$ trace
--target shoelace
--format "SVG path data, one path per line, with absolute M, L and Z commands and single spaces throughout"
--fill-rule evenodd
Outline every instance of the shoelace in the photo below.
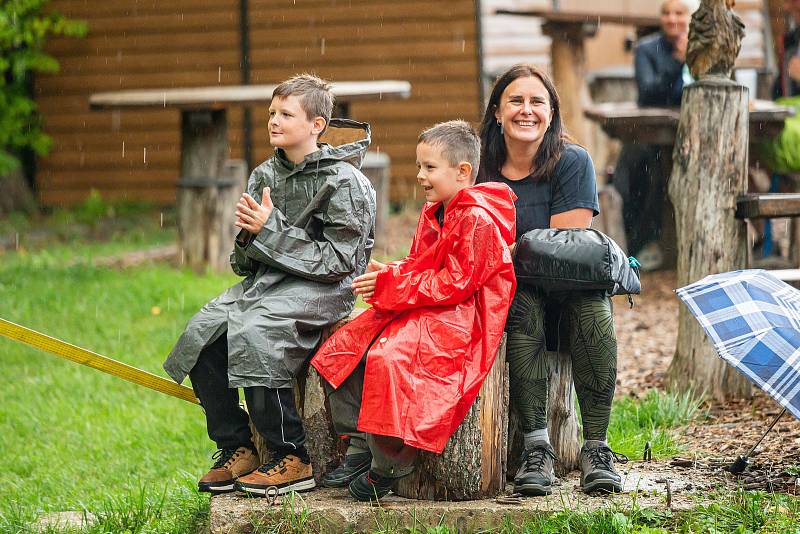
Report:
M 524 460 L 526 471 L 538 471 L 543 469 L 546 458 L 549 457 L 555 462 L 557 459 L 554 453 L 551 449 L 542 447 L 536 447 L 526 451 Z
M 273 469 L 277 466 L 281 465 L 282 466 L 285 462 L 285 456 L 276 456 L 269 461 L 258 468 L 258 472 L 267 473 Z
M 623 454 L 617 453 L 608 447 L 602 446 L 597 448 L 588 449 L 587 454 L 594 469 L 612 470 L 613 468 L 611 463 L 612 459 L 617 462 L 623 464 L 628 462 L 629 458 Z
M 232 460 L 237 454 L 238 448 L 222 448 L 224 449 L 219 449 L 212 455 L 212 459 L 216 460 L 211 469 L 216 469 L 224 467 L 227 467 L 228 462 Z

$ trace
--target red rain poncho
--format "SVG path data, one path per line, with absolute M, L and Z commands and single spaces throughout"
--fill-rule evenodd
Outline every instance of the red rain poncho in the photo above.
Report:
M 310 363 L 335 387 L 339 387 L 367 353 L 362 403 L 357 429 L 365 432 L 401 438 L 407 445 L 438 453 L 442 452 L 448 439 L 465 417 L 494 361 L 516 285 L 509 245 L 515 240 L 515 195 L 506 184 L 485 183 L 462 190 L 452 199 L 445 212 L 443 228 L 437 222 L 435 214 L 441 203 L 427 204 L 421 214 L 410 254 L 402 260 L 390 264 L 378 274 L 371 308 L 343 327 L 324 343 Z

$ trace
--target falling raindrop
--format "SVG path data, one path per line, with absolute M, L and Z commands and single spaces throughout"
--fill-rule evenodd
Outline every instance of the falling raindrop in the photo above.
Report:
M 461 44 L 461 52 L 463 53 L 465 52 L 466 40 L 462 39 Z
M 164 228 L 163 227 L 164 223 L 164 216 L 163 212 L 160 212 L 160 227 Z
M 321 55 L 325 55 L 326 40 L 323 36 L 323 38 L 321 38 Z
M 181 311 L 185 310 L 184 309 L 185 301 L 185 295 L 183 292 L 181 295 Z
M 222 69 L 220 65 L 218 68 L 218 83 L 221 83 L 221 71 Z
M 123 140 L 122 145 L 122 158 L 125 158 L 125 143 Z
M 19 250 L 19 234 L 17 231 L 15 234 L 15 250 Z
M 144 147 L 143 152 L 143 161 L 145 165 L 146 163 L 146 147 Z
M 412 196 L 414 201 L 415 200 L 417 199 L 417 189 L 415 186 L 412 191 L 413 191 Z
M 121 329 L 118 329 L 118 343 L 121 342 Z
M 162 95 L 163 101 L 163 107 L 166 107 L 166 93 L 165 91 Z

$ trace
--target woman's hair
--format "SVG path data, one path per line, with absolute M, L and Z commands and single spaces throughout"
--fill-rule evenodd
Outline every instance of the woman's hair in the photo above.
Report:
M 663 11 L 666 6 L 676 1 L 682 4 L 687 8 L 689 15 L 693 14 L 699 7 L 699 0 L 663 0 L 660 5 L 659 12 Z
M 496 181 L 506 160 L 507 155 L 504 138 L 500 127 L 494 114 L 499 107 L 502 94 L 509 85 L 518 78 L 527 77 L 536 77 L 544 84 L 549 96 L 549 102 L 552 112 L 552 120 L 531 163 L 533 181 L 549 180 L 562 154 L 566 142 L 573 142 L 565 130 L 560 112 L 560 101 L 554 85 L 548 75 L 537 67 L 527 64 L 518 64 L 513 66 L 497 78 L 491 93 L 480 128 L 480 135 L 482 146 L 481 161 L 478 182 Z

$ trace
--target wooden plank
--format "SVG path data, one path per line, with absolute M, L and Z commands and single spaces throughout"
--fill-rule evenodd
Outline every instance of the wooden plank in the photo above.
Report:
M 605 24 L 616 24 L 643 27 L 648 27 L 659 26 L 659 18 L 638 15 L 634 16 L 630 15 L 606 13 L 576 12 L 554 12 L 548 9 L 519 10 L 509 9 L 499 9 L 494 13 L 501 14 L 543 18 L 548 21 L 562 23 L 582 23 Z
M 800 193 L 767 193 L 765 194 L 749 194 L 743 195 L 737 198 L 736 207 L 736 218 L 743 219 L 775 218 L 788 217 L 800 217 Z
M 466 76 L 458 78 L 427 80 L 411 83 L 410 99 L 414 101 L 418 98 L 424 100 L 441 100 L 441 95 L 446 92 L 448 98 L 475 99 L 478 95 L 478 87 L 473 78 Z M 47 117 L 62 115 L 86 114 L 89 109 L 89 105 L 85 94 L 69 94 L 65 95 L 51 94 L 39 104 L 39 110 Z M 260 113 L 263 109 L 263 115 L 259 118 L 266 121 L 268 102 L 252 106 Z M 136 115 L 141 111 L 124 110 L 119 113 L 125 113 L 131 116 Z
M 329 80 L 344 80 L 353 78 L 353 72 L 367 72 L 376 79 L 401 79 L 410 81 L 412 85 L 419 80 L 435 81 L 457 77 L 454 84 L 471 74 L 471 83 L 477 85 L 476 60 L 465 54 L 442 63 L 436 58 L 419 59 L 406 58 L 395 63 L 380 62 L 376 63 L 328 64 L 322 58 L 297 60 L 297 65 L 288 64 L 278 66 L 271 64 L 263 67 L 256 63 L 251 74 L 253 84 L 266 84 L 275 83 L 300 72 L 310 70 Z M 166 85 L 173 87 L 187 87 L 211 85 L 234 85 L 240 82 L 238 71 L 222 69 L 221 76 L 218 67 L 156 73 L 137 73 L 133 75 L 123 72 L 116 76 L 105 74 L 63 74 L 37 77 L 36 99 L 57 95 L 87 94 L 92 91 L 109 91 L 133 88 L 162 87 Z
M 94 187 L 106 201 L 132 201 L 149 202 L 161 206 L 170 206 L 175 204 L 176 193 L 175 186 L 169 188 L 159 189 L 152 187 L 138 191 L 122 190 L 112 188 L 100 187 Z M 43 205 L 54 206 L 68 206 L 83 203 L 88 199 L 89 190 L 70 190 L 48 189 L 40 192 L 39 198 Z
M 291 64 L 299 57 L 317 58 L 327 64 L 342 64 L 367 63 L 379 61 L 392 62 L 407 61 L 410 56 L 420 60 L 437 58 L 441 61 L 468 53 L 465 39 L 433 40 L 418 39 L 413 43 L 384 43 L 378 46 L 348 43 L 330 43 L 317 40 L 312 46 L 304 45 L 290 47 L 282 43 L 281 50 L 284 55 L 268 58 L 272 65 Z M 226 71 L 239 71 L 238 51 L 230 49 L 198 52 L 175 51 L 171 53 L 155 51 L 140 53 L 128 51 L 101 56 L 87 55 L 61 60 L 62 74 L 70 74 L 83 71 L 99 74 L 115 75 L 121 72 L 129 74 L 185 70 L 205 66 L 216 66 Z M 253 43 L 254 49 L 261 49 L 275 47 Z M 262 54 L 253 54 L 253 63 L 259 62 Z
M 219 86 L 187 88 L 172 88 L 125 91 L 93 94 L 90 98 L 90 106 L 94 109 L 174 106 L 183 107 L 192 107 L 221 106 L 227 104 L 238 104 L 261 103 L 271 101 L 275 85 L 250 85 L 246 86 Z M 377 80 L 375 81 L 360 81 L 336 82 L 332 84 L 332 90 L 338 102 L 349 102 L 367 99 L 385 99 L 396 98 L 407 99 L 410 95 L 411 85 L 407 81 L 391 80 Z
M 356 43 L 362 46 L 379 46 L 396 39 L 432 42 L 439 42 L 457 39 L 475 40 L 475 22 L 467 19 L 459 24 L 448 24 L 434 34 L 430 32 L 430 21 L 412 21 L 396 26 L 388 26 L 377 19 L 373 21 L 361 23 L 355 30 L 350 23 L 343 22 L 335 26 L 328 25 L 315 31 L 300 32 L 296 29 L 276 28 L 270 29 L 252 28 L 250 42 L 269 49 L 275 43 L 280 43 L 281 47 L 319 47 L 323 37 L 327 46 Z M 48 52 L 62 58 L 84 58 L 88 55 L 97 56 L 116 56 L 118 52 L 129 53 L 187 53 L 203 51 L 233 50 L 238 52 L 238 32 L 233 30 L 216 30 L 211 34 L 204 32 L 184 32 L 169 34 L 142 34 L 126 35 L 95 33 L 79 40 L 55 37 L 48 45 Z

